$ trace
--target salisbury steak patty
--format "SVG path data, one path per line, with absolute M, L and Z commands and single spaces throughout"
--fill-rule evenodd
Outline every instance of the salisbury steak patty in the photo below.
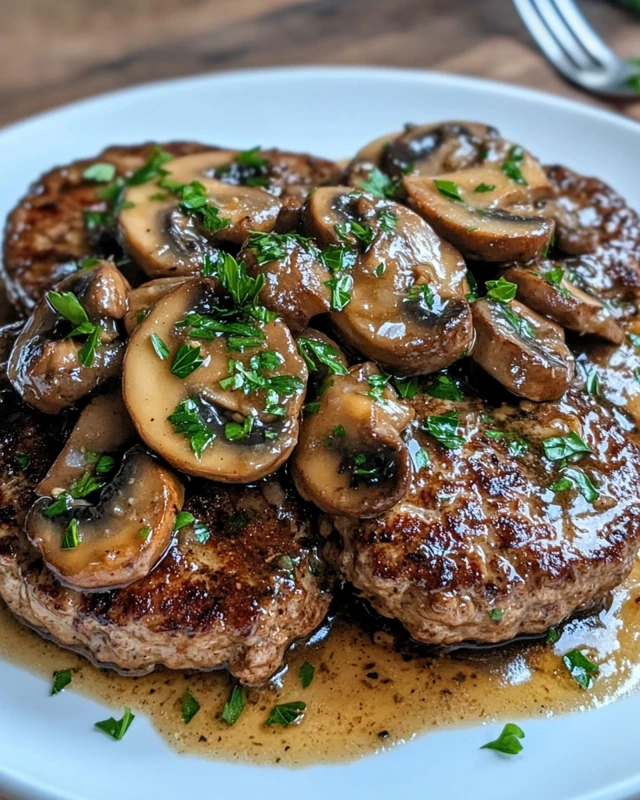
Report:
M 556 250 L 563 254 L 562 259 L 553 258 L 554 266 L 560 266 L 576 274 L 582 283 L 602 299 L 635 302 L 640 296 L 640 217 L 616 191 L 600 180 L 580 175 L 562 166 L 546 167 L 546 173 L 556 195 L 556 201 L 549 203 L 548 214 L 556 219 Z
M 155 145 L 148 143 L 143 145 L 109 147 L 94 158 L 81 160 L 49 171 L 37 181 L 7 218 L 3 252 L 3 275 L 10 301 L 19 313 L 29 313 L 38 299 L 53 285 L 75 269 L 78 261 L 90 255 L 108 256 L 118 251 L 114 238 L 105 234 L 104 226 L 85 224 L 85 211 L 106 212 L 109 203 L 97 195 L 105 185 L 83 178 L 83 172 L 95 162 L 114 164 L 118 177 L 128 176 L 146 163 Z M 215 149 L 195 142 L 172 142 L 160 145 L 175 157 Z
M 473 640 L 491 643 L 543 631 L 577 610 L 591 606 L 626 577 L 640 546 L 640 454 L 609 413 L 584 394 L 569 392 L 559 403 L 528 404 L 490 412 L 479 400 L 453 403 L 419 395 L 413 402 L 416 410 L 414 453 L 419 445 L 427 451 L 431 462 L 415 473 L 413 485 L 403 500 L 384 516 L 364 522 L 335 518 L 326 549 L 330 561 L 383 615 L 399 619 L 416 639 L 428 643 L 452 643 Z M 574 431 L 592 451 L 554 460 L 562 452 L 542 444 L 551 437 L 565 436 Z M 448 439 L 450 450 L 419 426 L 431 416 L 431 430 L 459 438 Z M 600 494 L 595 501 L 581 475 L 587 476 Z M 447 424 L 441 417 L 447 413 L 457 413 L 460 423 Z
M 210 482 L 193 482 L 185 509 L 207 528 L 184 527 L 160 565 L 143 579 L 126 588 L 104 593 L 84 594 L 62 587 L 48 570 L 23 533 L 24 516 L 35 499 L 34 489 L 58 454 L 62 438 L 58 426 L 20 403 L 5 381 L 0 378 L 0 596 L 20 619 L 63 645 L 79 649 L 97 662 L 125 670 L 148 671 L 161 663 L 172 668 L 210 669 L 225 666 L 244 683 L 261 683 L 278 669 L 291 640 L 308 634 L 323 620 L 329 605 L 331 583 L 317 554 L 315 536 L 308 507 L 299 500 L 283 479 L 275 477 L 252 486 L 226 486 Z M 0 330 L 0 362 L 6 361 L 6 344 L 13 340 L 17 327 Z

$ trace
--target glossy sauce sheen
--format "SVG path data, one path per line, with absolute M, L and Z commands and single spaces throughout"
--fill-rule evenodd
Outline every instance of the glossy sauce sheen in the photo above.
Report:
M 612 593 L 600 612 L 567 623 L 557 644 L 551 645 L 542 639 L 490 649 L 458 650 L 440 655 L 401 646 L 373 619 L 365 625 L 342 617 L 335 620 L 330 632 L 322 631 L 289 654 L 287 671 L 268 688 L 248 690 L 248 704 L 236 725 L 230 728 L 218 719 L 232 684 L 226 673 L 192 673 L 164 670 L 138 679 L 95 668 L 84 659 L 45 640 L 16 623 L 3 606 L 0 610 L 0 656 L 50 679 L 54 670 L 73 669 L 73 685 L 68 689 L 96 698 L 118 717 L 124 705 L 149 717 L 171 746 L 176 750 L 213 758 L 295 766 L 354 759 L 397 744 L 444 725 L 488 723 L 495 720 L 512 721 L 524 716 L 546 716 L 599 706 L 635 692 L 640 681 L 640 564 L 627 581 Z M 590 690 L 582 690 L 565 669 L 561 655 L 579 647 L 599 665 L 601 671 Z M 263 724 L 273 704 L 304 700 L 308 709 L 302 722 L 287 729 Z M 188 726 L 181 720 L 182 699 L 189 687 L 202 707 Z M 315 666 L 315 679 L 307 689 L 302 689 L 298 670 L 306 660 Z M 42 686 L 42 703 L 58 702 Z

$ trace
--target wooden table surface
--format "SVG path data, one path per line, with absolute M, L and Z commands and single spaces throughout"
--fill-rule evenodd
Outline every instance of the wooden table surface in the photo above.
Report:
M 509 0 L 99 0 L 0 0 L 0 54 L 0 125 L 68 101 L 144 81 L 251 66 L 310 63 L 371 64 L 424 68 L 493 78 L 598 102 L 564 83 L 547 64 L 529 38 Z M 640 57 L 640 18 L 604 0 L 580 0 L 586 12 L 620 54 Z M 617 108 L 640 119 L 640 102 Z

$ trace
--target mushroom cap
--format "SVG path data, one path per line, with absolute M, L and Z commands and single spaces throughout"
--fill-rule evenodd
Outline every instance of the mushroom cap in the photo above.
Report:
M 472 304 L 473 320 L 477 338 L 472 354 L 473 360 L 514 394 L 538 402 L 558 399 L 570 385 L 575 375 L 575 364 L 573 356 L 564 342 L 564 329 L 515 300 L 507 304 L 482 298 Z M 518 323 L 519 331 L 514 327 L 514 323 Z
M 299 493 L 327 513 L 358 518 L 370 518 L 386 511 L 401 499 L 408 487 L 412 472 L 409 450 L 400 435 L 413 419 L 413 411 L 387 384 L 382 391 L 382 401 L 369 395 L 372 386 L 367 379 L 380 374 L 374 364 L 364 363 L 352 368 L 347 375 L 333 375 L 328 387 L 318 398 L 319 410 L 312 414 L 306 413 L 302 423 L 299 441 L 291 460 L 292 477 Z
M 519 267 L 510 267 L 505 270 L 504 277 L 518 286 L 517 295 L 528 307 L 550 318 L 565 328 L 584 334 L 595 334 L 619 346 L 624 340 L 626 334 L 607 306 L 595 296 L 585 291 L 563 275 L 557 285 L 553 284 L 545 279 L 545 274 L 554 269 L 563 269 L 552 262 L 541 262 L 538 268 L 540 272 L 529 270 Z
M 495 162 L 457 172 L 441 175 L 434 178 L 409 175 L 403 181 L 411 205 L 441 235 L 457 247 L 466 258 L 490 262 L 525 262 L 535 259 L 549 246 L 554 230 L 554 221 L 540 217 L 533 201 L 551 191 L 545 175 L 537 162 L 524 160 L 520 168 L 527 185 L 511 180 Z M 446 190 L 448 186 L 454 189 L 454 197 Z M 493 187 L 489 192 L 484 187 Z
M 46 513 L 51 501 L 41 497 L 27 514 L 26 530 L 31 543 L 39 550 L 47 566 L 63 584 L 84 591 L 98 591 L 127 585 L 147 575 L 161 559 L 172 541 L 176 516 L 184 500 L 184 488 L 173 472 L 162 465 L 138 445 L 127 452 L 115 478 L 103 491 L 98 505 L 76 505 L 62 515 L 47 518 Z M 76 524 L 79 541 L 75 547 L 63 547 L 66 532 L 71 524 Z
M 134 289 L 129 293 L 128 304 L 128 310 L 124 317 L 124 324 L 128 337 L 132 334 L 136 327 L 144 318 L 155 302 L 183 283 L 186 277 L 175 277 L 159 278 L 149 281 Z
M 102 261 L 96 267 L 80 270 L 66 278 L 53 288 L 60 293 L 71 292 L 78 298 L 90 322 L 101 326 L 100 339 L 95 349 L 93 364 L 88 367 L 81 363 L 80 354 L 85 342 L 75 338 L 67 338 L 67 331 L 61 329 L 61 317 L 54 311 L 45 296 L 38 302 L 15 343 L 9 358 L 7 372 L 12 385 L 25 402 L 44 413 L 55 414 L 71 406 L 109 380 L 119 374 L 124 353 L 124 344 L 119 338 L 118 321 L 125 313 L 129 284 L 112 262 Z
M 367 178 L 372 168 L 376 167 L 397 180 L 409 172 L 413 174 L 429 176 L 473 166 L 485 158 L 496 157 L 509 149 L 513 145 L 500 137 L 496 129 L 481 123 L 458 121 L 447 121 L 433 124 L 407 126 L 405 130 L 379 137 L 361 148 L 347 168 L 347 183 L 358 186 Z
M 465 262 L 454 247 L 440 238 L 424 220 L 404 206 L 343 187 L 319 188 L 308 201 L 305 216 L 306 226 L 326 245 L 340 245 L 342 241 L 335 226 L 355 220 L 373 230 L 371 244 L 357 257 L 349 275 L 352 282 L 350 302 L 340 311 L 331 312 L 331 321 L 342 338 L 360 352 L 388 368 L 407 374 L 424 374 L 442 369 L 461 357 L 472 345 L 474 336 L 470 310 L 466 295 L 468 291 Z M 432 298 L 422 292 L 421 285 L 429 287 Z M 382 223 L 390 214 L 393 219 L 392 226 Z
M 66 491 L 88 471 L 88 459 L 95 455 L 116 452 L 136 435 L 123 401 L 120 387 L 117 390 L 94 398 L 89 402 L 80 415 L 60 454 L 36 488 L 37 494 L 54 497 L 62 491 Z
M 217 230 L 207 230 L 199 220 L 198 215 L 181 211 L 179 196 L 161 188 L 155 181 L 129 187 L 125 194 L 125 202 L 119 217 L 120 233 L 124 248 L 151 278 L 160 277 L 197 274 L 201 271 L 205 254 L 217 244 L 226 243 L 241 244 L 250 231 L 273 231 L 282 206 L 279 200 L 259 187 L 234 185 L 206 176 L 215 171 L 215 167 L 227 163 L 229 151 L 202 153 L 175 159 L 165 164 L 166 178 L 185 186 L 195 181 L 203 186 L 210 204 L 216 207 L 226 224 Z
M 292 331 L 297 332 L 303 330 L 314 316 L 329 311 L 330 305 L 330 292 L 327 283 L 332 277 L 330 272 L 321 261 L 317 249 L 301 237 L 277 234 L 283 256 L 277 259 L 266 261 L 261 260 L 251 245 L 251 238 L 245 245 L 239 256 L 244 262 L 250 275 L 254 277 L 264 275 L 264 284 L 259 295 L 261 303 L 282 317 Z
M 298 438 L 298 417 L 303 401 L 307 378 L 307 368 L 286 325 L 279 319 L 263 324 L 264 345 L 241 351 L 227 349 L 227 337 L 220 335 L 208 340 L 189 336 L 189 327 L 176 327 L 188 313 L 194 312 L 206 315 L 218 302 L 214 282 L 205 278 L 189 280 L 159 300 L 133 334 L 128 344 L 123 371 L 123 396 L 134 424 L 144 442 L 175 467 L 189 474 L 226 482 L 248 483 L 272 473 L 288 458 Z M 268 373 L 271 377 L 295 376 L 297 387 L 292 394 L 281 397 L 284 412 L 279 416 L 268 412 L 266 391 L 248 392 L 221 388 L 220 381 L 229 377 L 234 363 L 240 363 L 243 370 L 252 371 L 251 359 L 267 351 L 278 353 L 280 364 Z M 199 455 L 193 450 L 190 438 L 176 431 L 170 418 L 180 407 L 185 411 L 184 403 L 207 444 Z M 202 365 L 185 378 L 171 374 L 172 359 L 183 344 L 201 348 Z M 253 417 L 253 427 L 243 437 L 227 439 L 227 424 L 244 422 L 249 417 Z M 165 361 L 154 355 L 151 334 L 159 335 L 172 356 Z

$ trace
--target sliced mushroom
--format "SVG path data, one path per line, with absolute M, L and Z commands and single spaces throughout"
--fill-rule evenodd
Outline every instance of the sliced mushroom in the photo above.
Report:
M 52 503 L 46 497 L 36 501 L 27 516 L 26 528 L 30 541 L 40 551 L 47 566 L 64 584 L 83 591 L 104 590 L 127 585 L 147 575 L 159 561 L 171 543 L 177 513 L 181 509 L 185 490 L 175 474 L 136 445 L 125 455 L 120 469 L 113 480 L 103 491 L 97 505 L 74 505 L 66 512 L 53 516 L 46 515 Z
M 512 145 L 499 137 L 497 130 L 480 123 L 452 121 L 425 125 L 407 125 L 404 131 L 394 133 L 378 138 L 367 145 L 358 152 L 348 168 L 348 182 L 358 186 L 374 165 L 393 178 L 400 178 L 408 172 L 427 176 L 466 168 L 507 152 Z
M 409 175 L 403 180 L 411 206 L 434 227 L 437 232 L 457 247 L 466 258 L 491 262 L 513 261 L 526 262 L 536 258 L 549 247 L 554 230 L 554 222 L 540 217 L 533 206 L 534 199 L 545 194 L 550 187 L 538 163 L 530 162 L 519 167 L 526 185 L 509 178 L 496 163 L 491 163 L 454 173 L 444 174 L 434 178 Z
M 268 308 L 280 315 L 294 332 L 304 329 L 312 317 L 330 310 L 330 291 L 327 285 L 332 276 L 320 259 L 320 252 L 310 241 L 297 235 L 287 234 L 267 234 L 250 237 L 239 257 L 244 261 L 250 274 L 254 276 L 264 275 L 265 281 L 260 294 L 260 301 Z M 267 236 L 272 246 L 261 246 L 262 236 Z M 278 253 L 278 258 L 269 259 L 269 253 Z
M 518 286 L 518 297 L 525 302 L 527 306 L 548 317 L 564 327 L 582 334 L 594 334 L 618 345 L 624 341 L 624 331 L 605 304 L 594 296 L 588 293 L 566 277 L 562 268 L 553 262 L 542 262 L 539 266 L 539 272 L 517 267 L 510 267 L 504 272 L 504 277 Z
M 169 162 L 164 167 L 167 174 L 159 182 L 174 186 L 173 192 L 163 188 L 155 181 L 131 187 L 126 191 L 124 204 L 119 219 L 121 236 L 124 248 L 142 267 L 150 277 L 197 274 L 202 270 L 204 256 L 213 246 L 226 243 L 241 244 L 250 231 L 269 231 L 274 229 L 281 207 L 280 200 L 258 187 L 233 185 L 205 176 L 222 158 L 224 151 L 182 157 Z M 203 187 L 210 207 L 217 209 L 219 222 L 215 224 L 207 222 L 201 212 L 181 210 L 181 191 L 175 187 L 189 185 L 195 181 Z
M 346 341 L 366 356 L 389 368 L 408 374 L 424 374 L 442 369 L 465 354 L 472 346 L 474 334 L 467 294 L 466 266 L 458 251 L 438 236 L 418 215 L 401 205 L 343 187 L 319 188 L 309 199 L 305 212 L 305 226 L 324 246 L 344 247 L 344 261 L 350 265 L 333 276 L 344 281 L 347 302 L 342 310 L 331 313 L 332 323 Z M 353 222 L 365 230 L 364 243 L 360 227 L 360 241 L 352 230 Z
M 307 368 L 286 325 L 279 318 L 263 324 L 249 318 L 235 323 L 211 279 L 190 279 L 158 301 L 131 337 L 124 362 L 123 393 L 126 405 L 141 438 L 172 465 L 187 473 L 226 482 L 248 483 L 272 473 L 287 459 L 298 438 L 298 415 L 303 401 L 307 378 Z M 183 377 L 171 372 L 179 349 L 200 348 L 201 365 Z M 164 360 L 154 354 L 153 340 L 156 336 L 171 354 Z M 239 325 L 235 340 L 218 331 L 220 325 Z M 188 314 L 200 315 L 199 324 L 186 325 Z M 239 337 L 253 331 L 254 342 L 238 342 Z
M 347 375 L 336 375 L 318 398 L 319 408 L 314 414 L 306 413 L 301 428 L 300 439 L 292 458 L 292 475 L 298 492 L 327 513 L 358 518 L 370 518 L 387 511 L 403 497 L 408 487 L 412 473 L 409 450 L 400 435 L 413 418 L 413 411 L 387 384 L 381 391 L 381 398 L 372 397 L 372 378 L 381 377 L 374 364 L 366 363 L 352 368 Z
M 128 304 L 128 310 L 124 318 L 124 323 L 127 334 L 131 335 L 137 326 L 146 316 L 151 307 L 162 297 L 184 282 L 185 277 L 169 277 L 156 279 L 143 284 L 129 293 Z
M 45 413 L 55 414 L 74 404 L 111 378 L 119 374 L 124 353 L 124 343 L 120 340 L 118 323 L 126 312 L 127 295 L 130 288 L 126 280 L 111 262 L 100 262 L 97 266 L 81 270 L 66 278 L 54 287 L 55 292 L 75 294 L 87 317 L 89 325 L 97 326 L 97 339 L 92 362 L 88 367 L 80 359 L 91 360 L 85 355 L 91 332 L 80 333 L 69 338 L 75 326 L 54 310 L 46 297 L 39 301 L 15 343 L 8 364 L 8 376 L 15 389 L 28 404 Z
M 570 385 L 575 373 L 574 358 L 564 342 L 564 329 L 515 300 L 507 304 L 483 298 L 472 304 L 473 320 L 477 336 L 472 358 L 486 371 L 515 394 L 537 402 L 558 399 Z
M 72 490 L 83 477 L 94 473 L 100 456 L 117 452 L 129 441 L 134 438 L 135 432 L 123 402 L 120 389 L 113 392 L 93 398 L 87 405 L 78 419 L 62 451 L 43 479 L 36 488 L 38 494 L 56 498 L 60 493 Z

